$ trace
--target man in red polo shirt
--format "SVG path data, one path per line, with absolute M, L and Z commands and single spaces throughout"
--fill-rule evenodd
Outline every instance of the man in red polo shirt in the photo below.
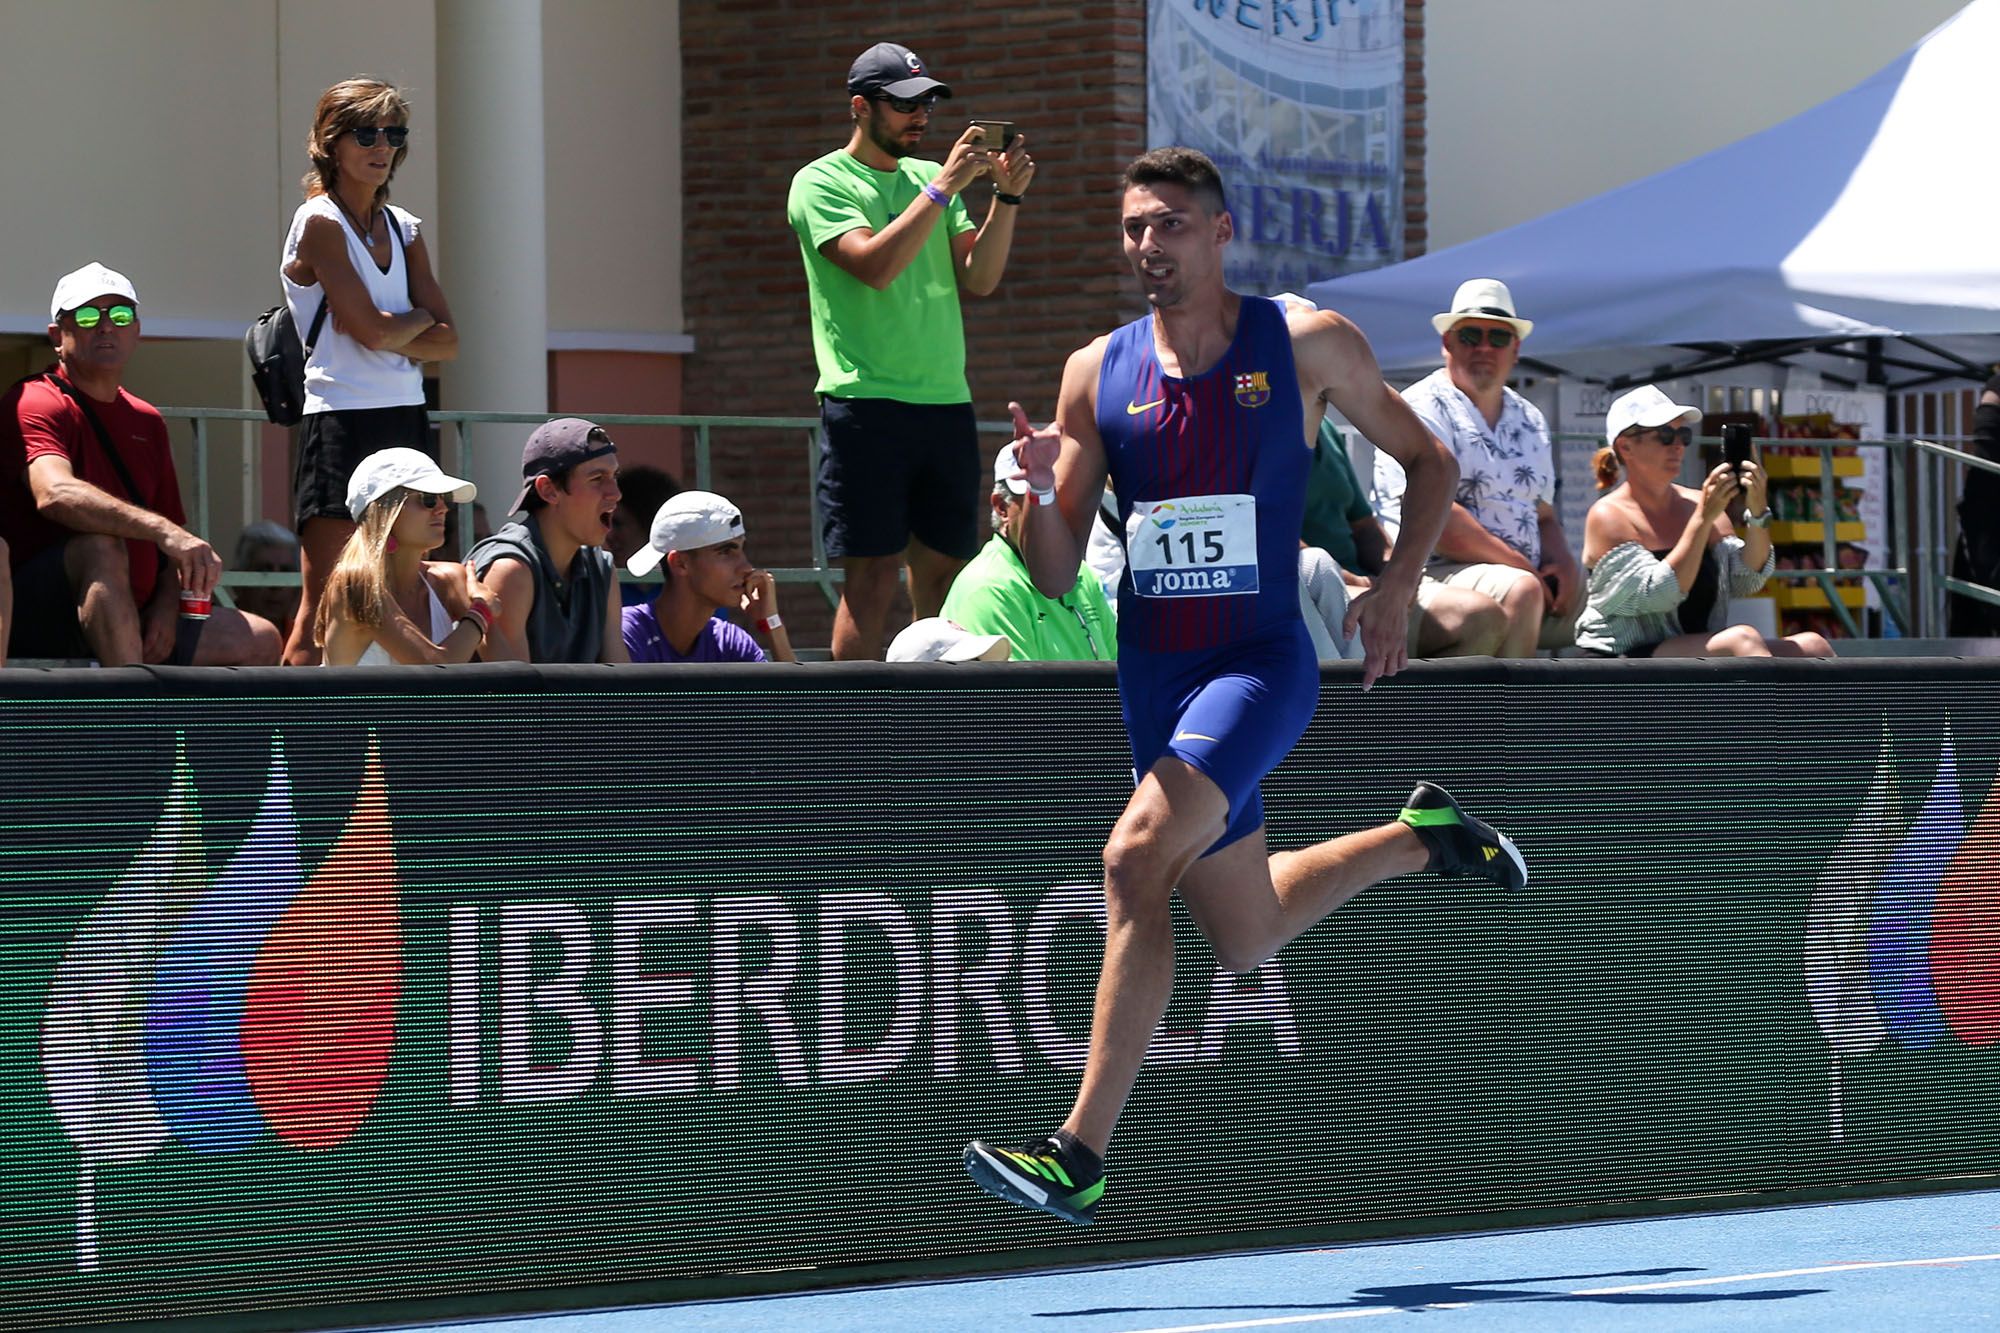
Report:
M 13 654 L 23 657 L 93 657 L 106 666 L 167 662 L 175 647 L 182 589 L 209 597 L 223 566 L 210 544 L 187 530 L 164 419 L 154 407 L 121 388 L 122 374 L 140 338 L 137 297 L 129 278 L 94 262 L 63 277 L 55 288 L 48 331 L 58 364 L 13 386 L 0 400 L 0 528 L 12 539 Z M 270 622 L 226 608 L 214 608 L 196 644 L 194 665 L 276 664 L 283 642 Z

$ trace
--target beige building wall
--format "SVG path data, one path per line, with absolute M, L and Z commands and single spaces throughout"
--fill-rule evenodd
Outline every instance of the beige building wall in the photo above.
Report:
M 1425 72 L 1428 100 L 1429 249 L 1435 251 L 1494 232 L 1637 180 L 1776 124 L 1862 82 L 1963 7 L 1959 0 L 1618 0 L 1426 0 Z M 1689 201 L 1689 207 L 1713 207 L 1718 201 Z
M 451 219 L 438 215 L 437 62 L 435 7 L 423 0 L 21 0 L 0 0 L 0 122 L 15 127 L 0 204 L 0 371 L 10 380 L 47 362 L 47 304 L 56 276 L 95 258 L 127 273 L 138 288 L 146 337 L 129 373 L 133 391 L 163 406 L 254 407 L 240 344 L 245 325 L 280 299 L 277 259 L 306 167 L 304 141 L 319 92 L 338 79 L 365 72 L 395 82 L 412 102 L 412 150 L 394 184 L 394 201 L 421 216 L 442 284 L 452 290 Z M 679 6 L 659 0 L 544 0 L 546 199 L 550 245 L 548 281 L 551 346 L 572 358 L 640 369 L 638 400 L 658 398 L 646 386 L 679 380 L 661 369 L 686 351 L 681 286 Z M 264 515 L 283 519 L 289 471 L 285 431 L 219 427 L 210 468 L 214 540 L 228 548 L 243 523 Z M 196 488 L 187 426 L 174 427 L 190 512 Z

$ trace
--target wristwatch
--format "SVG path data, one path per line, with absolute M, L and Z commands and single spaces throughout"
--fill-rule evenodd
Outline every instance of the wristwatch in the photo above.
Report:
M 1760 514 L 1745 517 L 1745 526 L 1752 528 L 1768 528 L 1772 519 L 1772 510 L 1767 506 Z

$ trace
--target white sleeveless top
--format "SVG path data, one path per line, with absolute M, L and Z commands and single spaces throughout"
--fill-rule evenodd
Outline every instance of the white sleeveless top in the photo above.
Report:
M 421 367 L 398 352 L 371 350 L 344 333 L 335 332 L 330 313 L 306 365 L 305 414 L 423 404 L 424 394 Z M 297 285 L 283 270 L 294 259 L 308 217 L 329 217 L 344 234 L 351 262 L 377 309 L 393 314 L 411 310 L 404 249 L 415 242 L 421 219 L 393 205 L 387 207 L 391 225 L 402 228 L 403 246 L 391 239 L 391 257 L 388 272 L 382 271 L 332 197 L 317 194 L 297 209 L 284 244 L 280 274 L 287 302 L 303 343 L 324 298 L 321 284 Z
M 444 606 L 426 574 L 424 582 L 430 605 L 430 623 L 429 636 L 432 642 L 440 644 L 456 625 Z M 356 662 L 356 666 L 399 665 L 379 642 L 371 640 Z

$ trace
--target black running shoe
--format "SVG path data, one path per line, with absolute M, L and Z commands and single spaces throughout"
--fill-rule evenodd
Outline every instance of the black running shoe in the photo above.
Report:
M 1091 1151 L 1063 1135 L 1035 1139 L 1017 1151 L 974 1140 L 964 1151 L 965 1169 L 984 1190 L 1005 1201 L 1042 1210 L 1080 1226 L 1091 1223 L 1107 1179 Z
M 1397 820 L 1415 830 L 1431 853 L 1427 869 L 1455 877 L 1482 878 L 1506 889 L 1522 889 L 1529 879 L 1525 860 L 1511 839 L 1484 822 L 1464 812 L 1446 790 L 1425 781 L 1414 788 Z

